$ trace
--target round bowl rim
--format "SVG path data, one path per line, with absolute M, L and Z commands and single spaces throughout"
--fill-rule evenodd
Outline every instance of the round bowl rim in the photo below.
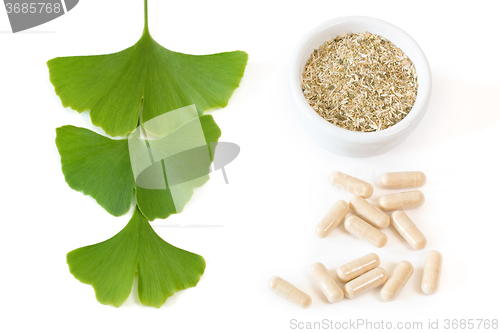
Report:
M 396 136 L 400 133 L 404 132 L 411 131 L 410 127 L 414 120 L 418 122 L 423 113 L 425 113 L 430 96 L 431 88 L 431 76 L 430 67 L 424 53 L 414 39 L 403 30 L 385 21 L 367 16 L 347 16 L 330 19 L 324 22 L 314 28 L 305 35 L 298 43 L 291 57 L 289 68 L 289 83 L 295 108 L 299 108 L 308 120 L 323 131 L 328 132 L 347 141 L 357 143 L 378 143 L 386 141 L 391 137 Z M 404 40 L 407 48 L 412 48 L 413 52 L 418 56 L 412 60 L 416 68 L 415 59 L 420 66 L 417 70 L 419 86 L 417 92 L 417 97 L 411 110 L 405 118 L 396 124 L 386 129 L 372 132 L 363 132 L 351 131 L 337 126 L 329 122 L 316 113 L 307 102 L 302 92 L 301 85 L 302 72 L 301 59 L 309 45 L 316 35 L 327 29 L 347 23 L 347 22 L 356 24 L 362 26 L 374 26 L 389 29 Z M 393 43 L 397 46 L 403 48 L 397 43 Z M 382 35 L 382 37 L 390 39 Z

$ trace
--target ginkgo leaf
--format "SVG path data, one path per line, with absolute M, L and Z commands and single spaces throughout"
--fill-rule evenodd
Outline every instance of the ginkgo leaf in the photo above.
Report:
M 115 216 L 124 215 L 130 208 L 135 184 L 130 162 L 129 152 L 127 140 L 113 140 L 86 129 L 68 125 L 56 129 L 56 145 L 60 153 L 62 169 L 67 184 L 73 189 L 93 197 L 106 211 Z
M 217 107 L 225 107 L 233 92 L 239 85 L 247 63 L 248 55 L 242 51 L 227 52 L 208 55 L 190 55 L 171 51 L 161 46 L 150 36 L 146 19 L 143 35 L 136 44 L 120 52 L 106 55 L 63 57 L 54 58 L 48 61 L 50 79 L 63 105 L 79 112 L 90 110 L 90 116 L 93 124 L 102 128 L 110 136 L 123 136 L 133 131 L 138 125 L 142 105 L 142 121 L 145 122 L 168 111 L 195 104 L 201 116 L 203 111 Z
M 189 201 L 193 194 L 193 189 L 201 186 L 209 179 L 208 174 L 206 176 L 191 180 L 183 183 L 176 193 L 176 202 L 174 202 L 170 188 L 163 189 L 148 189 L 138 186 L 136 195 L 137 199 L 137 204 L 142 213 L 151 221 L 157 218 L 167 218 L 170 214 L 180 213 L 185 204 Z M 210 161 L 213 161 L 213 151 L 215 147 L 214 143 L 217 143 L 221 133 L 219 128 L 214 121 L 212 116 L 207 115 L 199 118 L 208 148 L 210 154 Z
M 202 186 L 208 180 L 209 162 L 206 166 L 206 176 L 184 182 L 176 187 L 176 202 L 175 205 L 169 187 L 163 190 L 148 189 L 137 186 L 133 176 L 127 139 L 116 140 L 108 138 L 86 129 L 73 126 L 64 126 L 56 129 L 56 145 L 60 153 L 62 169 L 66 181 L 71 188 L 91 196 L 104 208 L 114 216 L 122 215 L 130 209 L 134 188 L 136 189 L 137 203 L 142 213 L 150 220 L 157 218 L 165 218 L 172 214 L 180 212 L 182 207 L 189 201 L 192 196 L 194 188 Z M 205 140 L 207 152 L 210 157 L 209 163 L 213 160 L 212 149 L 222 133 L 211 115 L 205 115 L 198 118 Z
M 157 235 L 146 218 L 136 209 L 127 226 L 113 237 L 103 242 L 73 250 L 66 255 L 70 271 L 74 277 L 83 283 L 92 285 L 98 301 L 103 304 L 109 304 L 119 308 L 129 296 L 132 288 L 134 277 L 138 277 L 138 290 L 139 298 L 142 304 L 159 308 L 171 296 L 177 291 L 196 286 L 205 269 L 205 260 L 201 256 L 181 249 L 171 245 Z
M 192 196 L 194 188 L 202 185 L 207 181 L 214 150 L 221 133 L 212 116 L 202 116 L 205 110 L 226 106 L 234 90 L 239 86 L 249 56 L 245 52 L 239 51 L 199 56 L 183 54 L 165 49 L 150 37 L 147 24 L 147 0 L 145 0 L 145 25 L 143 35 L 136 44 L 120 52 L 106 55 L 54 58 L 48 62 L 50 79 L 64 106 L 82 112 L 88 110 L 93 124 L 101 127 L 109 136 L 126 136 L 125 140 L 114 140 L 85 129 L 72 126 L 57 128 L 56 144 L 61 156 L 62 171 L 69 186 L 91 196 L 110 213 L 116 216 L 125 213 L 130 207 L 134 192 L 136 196 L 135 212 L 126 227 L 113 237 L 101 243 L 77 249 L 67 254 L 67 260 L 71 273 L 81 282 L 92 285 L 99 302 L 118 307 L 128 298 L 137 275 L 139 299 L 145 305 L 159 307 L 176 291 L 195 286 L 204 272 L 205 262 L 201 256 L 175 247 L 167 243 L 156 234 L 148 221 L 180 212 Z M 171 117 L 183 108 L 178 117 Z M 164 120 L 154 124 L 160 118 Z

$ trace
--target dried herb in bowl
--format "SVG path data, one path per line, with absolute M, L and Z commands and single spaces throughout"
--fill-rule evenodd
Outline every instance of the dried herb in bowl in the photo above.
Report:
M 418 86 L 416 69 L 410 59 L 395 45 L 381 36 L 367 32 L 340 35 L 331 40 L 327 41 L 312 53 L 304 68 L 302 80 L 302 90 L 307 101 L 318 114 L 328 121 L 342 128 L 353 131 L 370 132 L 386 129 L 401 121 L 410 111 L 416 99 Z

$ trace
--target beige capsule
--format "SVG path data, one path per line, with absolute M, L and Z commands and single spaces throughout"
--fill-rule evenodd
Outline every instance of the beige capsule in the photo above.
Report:
M 414 271 L 414 267 L 410 262 L 406 261 L 401 261 L 396 267 L 391 277 L 387 281 L 382 288 L 380 293 L 382 300 L 387 301 L 391 301 L 395 299 L 399 294 L 404 287 Z
M 402 211 L 396 211 L 392 213 L 391 218 L 392 224 L 396 230 L 414 249 L 419 250 L 423 249 L 426 246 L 427 242 L 426 238 L 409 217 Z
M 387 237 L 384 233 L 377 229 L 372 226 L 363 220 L 356 216 L 350 216 L 344 221 L 345 228 L 348 232 L 356 236 L 361 239 L 366 241 L 379 248 L 383 247 L 387 242 Z
M 359 196 L 353 196 L 350 201 L 350 206 L 356 213 L 359 216 L 374 226 L 380 229 L 387 228 L 390 224 L 390 220 L 389 216 L 378 208 Z
M 442 256 L 440 252 L 433 250 L 427 254 L 424 268 L 422 281 L 421 288 L 424 293 L 428 295 L 435 294 L 439 286 L 442 264 Z
M 369 198 L 373 193 L 373 187 L 372 185 L 357 178 L 348 175 L 338 171 L 331 172 L 329 179 L 331 185 L 335 186 L 351 193 L 355 195 L 358 195 L 364 198 Z
M 364 256 L 354 260 L 337 268 L 336 272 L 339 279 L 344 282 L 347 282 L 354 279 L 372 269 L 378 267 L 380 263 L 380 259 L 378 255 L 374 253 L 371 253 Z
M 342 222 L 346 215 L 349 211 L 349 207 L 348 203 L 342 200 L 335 202 L 334 204 L 327 212 L 318 224 L 316 228 L 316 234 L 321 238 L 325 237 L 335 228 Z
M 269 283 L 269 288 L 276 294 L 288 301 L 303 308 L 306 308 L 310 306 L 312 301 L 310 296 L 297 288 L 290 283 L 285 280 L 281 278 L 276 276 L 271 279 Z
M 344 289 L 344 293 L 347 298 L 352 298 L 360 294 L 367 292 L 380 286 L 387 281 L 388 276 L 385 270 L 381 266 L 373 269 L 351 281 L 345 284 Z
M 424 194 L 420 191 L 416 190 L 412 191 L 398 193 L 384 196 L 380 197 L 378 202 L 380 207 L 385 211 L 389 211 L 405 209 L 411 209 L 416 208 L 422 206 L 425 200 Z
M 404 188 L 419 187 L 423 186 L 426 182 L 426 177 L 424 173 L 419 171 L 410 171 L 406 172 L 396 172 L 386 173 L 381 176 L 380 181 L 381 185 L 386 188 Z
M 310 273 L 311 275 L 327 299 L 331 303 L 335 303 L 341 301 L 344 297 L 344 293 L 342 289 L 335 280 L 329 273 L 326 268 L 322 263 L 316 263 L 311 266 Z

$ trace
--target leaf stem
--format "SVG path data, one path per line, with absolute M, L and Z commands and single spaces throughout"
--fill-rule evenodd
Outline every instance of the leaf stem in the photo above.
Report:
M 144 0 L 144 28 L 143 35 L 148 34 L 149 34 L 148 21 L 148 4 L 147 0 Z

